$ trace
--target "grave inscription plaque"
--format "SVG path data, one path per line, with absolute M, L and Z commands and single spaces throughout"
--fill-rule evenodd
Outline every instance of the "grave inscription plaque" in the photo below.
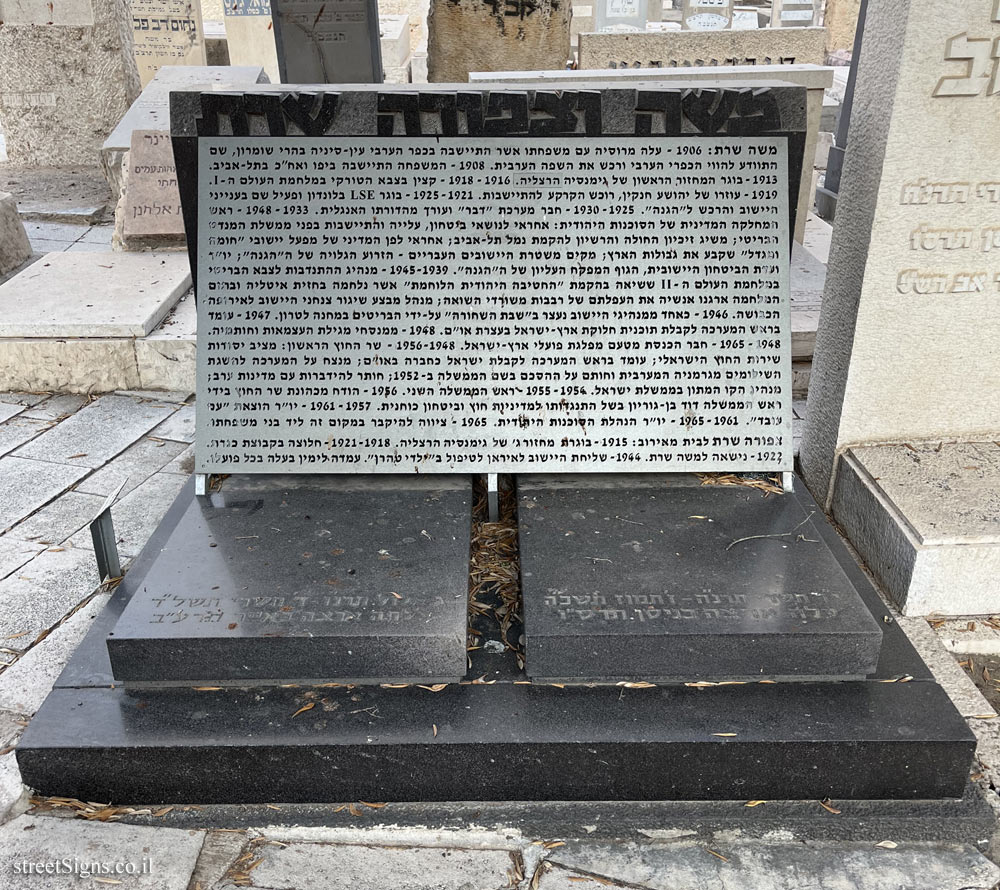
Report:
M 475 135 L 456 131 L 460 108 L 469 122 L 485 109 L 479 93 L 459 94 L 469 104 L 437 103 L 449 139 L 422 139 L 404 103 L 404 132 L 393 136 L 394 118 L 384 114 L 378 137 L 202 136 L 199 140 L 199 326 L 208 343 L 199 353 L 199 391 L 209 410 L 198 430 L 198 472 L 325 472 L 342 473 L 692 470 L 790 470 L 792 461 L 787 259 L 789 241 L 788 144 L 782 135 L 749 135 L 748 118 L 694 139 L 680 128 L 682 91 L 628 92 L 636 109 L 632 134 L 601 136 L 598 107 L 562 92 L 572 105 L 516 130 L 526 94 L 492 94 L 502 110 Z M 705 110 L 727 108 L 727 92 L 699 93 Z M 732 103 L 757 101 L 764 112 L 777 110 L 758 94 L 731 92 Z

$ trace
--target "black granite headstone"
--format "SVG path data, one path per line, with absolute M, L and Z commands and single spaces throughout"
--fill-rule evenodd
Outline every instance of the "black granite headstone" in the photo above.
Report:
M 874 671 L 883 633 L 813 524 L 826 521 L 817 507 L 805 508 L 796 498 L 737 486 L 679 485 L 663 477 L 634 477 L 556 482 L 526 478 L 520 486 L 519 513 L 527 672 L 533 679 L 694 681 L 698 680 L 860 678 Z
M 280 683 L 340 680 L 441 682 L 460 679 L 466 672 L 467 583 L 471 517 L 471 484 L 468 478 L 443 477 L 317 478 L 231 477 L 219 493 L 192 498 L 107 641 L 115 677 L 127 684 Z

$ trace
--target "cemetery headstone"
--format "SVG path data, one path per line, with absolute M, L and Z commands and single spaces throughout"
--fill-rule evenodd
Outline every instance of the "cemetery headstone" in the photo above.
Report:
M 683 0 L 681 20 L 683 30 L 722 30 L 732 27 L 733 9 L 733 0 Z
M 132 0 L 130 7 L 132 15 L 134 54 L 143 88 L 150 82 L 160 68 L 166 65 L 207 65 L 206 46 L 199 0 Z
M 281 82 L 272 14 L 271 0 L 224 0 L 224 20 L 230 64 L 234 66 L 262 66 L 269 82 L 276 83 Z
M 702 67 L 735 65 L 810 64 L 821 65 L 825 62 L 824 28 L 806 28 L 784 29 L 761 28 L 756 30 L 666 31 L 639 33 L 595 33 L 581 34 L 579 40 L 579 67 L 583 69 L 620 68 Z
M 826 0 L 824 11 L 824 26 L 827 31 L 827 49 L 829 53 L 840 51 L 849 51 L 853 45 L 859 20 L 860 10 L 863 0 Z
M 128 160 L 128 174 L 124 192 L 121 231 L 121 242 L 126 249 L 140 249 L 144 247 L 184 244 L 184 230 L 176 170 L 169 133 L 155 130 L 134 130 Z
M 600 31 L 645 30 L 648 15 L 647 0 L 595 0 L 593 7 L 594 15 L 593 30 Z
M 376 0 L 271 0 L 271 10 L 278 61 L 280 81 L 286 83 L 381 83 L 383 78 L 380 44 L 378 9 Z
M 771 11 L 771 27 L 785 28 L 790 27 L 813 27 L 816 23 L 817 15 L 816 0 L 773 0 Z
M 732 26 L 733 30 L 754 30 L 759 28 L 759 21 L 757 7 L 742 7 L 734 6 Z
M 89 642 L 29 726 L 17 754 L 24 778 L 42 792 L 113 798 L 122 786 L 146 800 L 247 800 L 582 799 L 955 797 L 966 783 L 975 741 L 801 485 L 787 492 L 762 479 L 706 487 L 648 477 L 653 468 L 789 469 L 788 254 L 805 123 L 804 89 L 733 84 L 706 90 L 691 84 L 496 90 L 472 87 L 175 93 L 172 133 L 199 297 L 199 469 L 227 468 L 202 495 L 187 487 L 128 576 Z M 496 627 L 467 644 L 472 518 L 469 473 L 503 467 L 561 471 L 519 483 L 524 652 Z
M 131 20 L 126 5 L 112 0 L 72 0 L 52 6 L 44 3 L 4 4 L 0 39 L 0 117 L 10 164 L 18 166 L 68 166 L 93 164 L 105 135 L 111 131 L 140 91 L 139 80 L 130 40 Z
M 1000 426 L 1000 376 L 996 374 L 997 300 L 1000 289 L 1000 143 L 996 138 L 996 62 L 991 49 L 1000 37 L 1000 10 L 992 0 L 974 0 L 949 9 L 946 29 L 930 5 L 904 0 L 894 4 L 869 3 L 850 124 L 850 140 L 844 163 L 801 456 L 803 475 L 820 500 L 832 499 L 834 512 L 876 575 L 908 613 L 976 614 L 994 608 L 1000 539 L 943 502 L 937 489 L 966 490 L 980 515 L 992 514 L 1000 486 L 988 452 Z M 914 456 L 913 442 L 984 442 L 985 460 L 951 461 L 943 449 L 937 458 Z
M 492 70 L 531 70 L 564 68 L 570 56 L 570 27 L 573 6 L 564 0 L 433 0 L 428 13 L 428 78 L 430 82 L 464 83 L 471 71 Z

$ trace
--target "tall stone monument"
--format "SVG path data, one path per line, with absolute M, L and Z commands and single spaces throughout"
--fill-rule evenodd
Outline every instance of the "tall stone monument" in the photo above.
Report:
M 0 117 L 10 164 L 29 166 L 95 165 L 102 143 L 139 94 L 140 82 L 133 54 L 132 17 L 124 0 L 72 0 L 66 3 L 4 3 L 0 42 Z
M 224 7 L 224 21 L 231 66 L 262 66 L 270 82 L 280 82 L 278 61 L 270 0 L 226 0 Z
M 952 7 L 943 21 L 932 4 L 909 0 L 888 0 L 869 4 L 851 122 L 851 149 L 846 155 L 809 398 L 809 420 L 801 447 L 802 474 L 818 499 L 828 504 L 874 573 L 908 613 L 982 613 L 1000 608 L 996 580 L 1000 571 L 1000 375 L 1000 138 L 1000 57 L 1000 7 L 995 0 L 972 0 Z
M 166 65 L 206 65 L 206 47 L 200 0 L 131 0 L 130 7 L 132 14 L 134 53 L 142 87 L 146 86 L 160 68 Z
M 272 0 L 272 18 L 280 81 L 284 83 L 381 83 L 383 79 L 380 45 L 378 7 L 374 0 Z
M 428 17 L 428 78 L 430 82 L 466 82 L 471 71 L 563 69 L 570 56 L 570 27 L 573 6 L 565 0 L 432 0 Z

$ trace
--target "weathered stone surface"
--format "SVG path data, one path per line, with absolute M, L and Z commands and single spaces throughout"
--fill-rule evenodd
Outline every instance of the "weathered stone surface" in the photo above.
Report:
M 32 249 L 19 214 L 16 200 L 12 194 L 0 192 L 0 276 L 16 268 L 30 258 Z
M 166 253 L 120 254 L 96 253 L 53 253 L 0 286 L 0 338 L 55 338 L 72 337 L 95 338 L 140 337 L 150 333 L 191 285 L 187 255 Z
M 25 790 L 21 780 L 20 774 L 13 751 L 0 756 L 0 824 L 7 821 L 15 807 L 25 797 Z
M 566 2 L 516 0 L 514 6 L 484 3 L 479 0 L 432 0 L 428 16 L 428 78 L 430 82 L 465 83 L 471 71 L 563 69 L 570 55 L 570 38 L 571 4 Z
M 24 417 L 53 422 L 63 419 L 67 416 L 74 413 L 88 402 L 88 397 L 77 394 L 60 394 L 48 398 L 43 402 L 27 408 L 24 412 Z
M 155 474 L 137 486 L 111 508 L 119 553 L 123 558 L 137 555 L 184 484 L 186 478 L 173 474 Z M 92 535 L 88 529 L 83 529 L 70 539 L 71 546 L 92 551 L 93 547 Z
M 134 129 L 128 158 L 122 212 L 122 240 L 126 249 L 163 245 L 178 245 L 183 243 L 184 233 L 176 171 L 169 132 Z
M 0 532 L 4 531 L 50 501 L 88 473 L 87 466 L 53 465 L 41 461 L 31 460 L 9 455 L 0 459 L 0 478 L 4 479 L 0 490 Z
M 771 8 L 771 18 L 770 22 L 772 28 L 811 27 L 816 24 L 819 3 L 815 0 L 773 0 Z
M 989 64 L 968 61 L 1000 35 L 994 0 L 970 0 L 951 9 L 945 29 L 933 6 L 908 0 L 869 3 L 850 127 L 852 146 L 845 159 L 810 392 L 810 413 L 801 448 L 802 474 L 821 502 L 829 499 L 837 456 L 855 444 L 975 438 L 1000 430 L 1000 376 L 996 372 L 997 313 L 1000 186 L 1000 142 L 995 137 L 995 97 L 989 94 Z M 893 361 L 886 362 L 886 343 L 893 343 Z
M 131 16 L 126 5 L 118 0 L 75 0 L 52 8 L 41 2 L 9 3 L 4 4 L 4 26 L 0 33 L 0 115 L 10 164 L 26 166 L 52 166 L 93 165 L 101 144 L 139 93 L 139 79 L 132 53 Z
M 25 406 L 16 405 L 12 404 L 0 403 L 0 424 L 25 411 Z
M 187 404 L 179 408 L 170 416 L 153 430 L 150 435 L 157 438 L 169 440 L 176 442 L 193 443 L 195 439 L 196 404 Z
M 173 65 L 200 66 L 207 65 L 201 5 L 199 0 L 131 0 L 130 9 L 132 14 L 134 53 L 142 87 L 146 86 L 161 67 Z
M 861 0 L 827 0 L 824 15 L 824 26 L 827 31 L 827 49 L 829 53 L 839 50 L 852 51 L 861 3 Z
M 295 84 L 326 83 L 381 83 L 383 71 L 380 63 L 378 9 L 376 0 L 342 0 L 334 7 L 328 6 L 324 0 L 270 0 L 274 48 L 277 52 L 279 77 L 283 82 Z
M 0 582 L 0 597 L 5 605 L 0 614 L 0 638 L 23 633 L 26 635 L 6 642 L 13 648 L 26 648 L 43 631 L 51 627 L 93 592 L 99 580 L 93 552 L 68 548 L 60 551 L 47 550 Z
M 135 362 L 142 386 L 154 389 L 194 392 L 196 388 L 196 343 L 197 315 L 195 301 L 192 295 L 181 299 L 174 311 L 149 337 L 135 341 Z
M 17 416 L 0 425 L 0 455 L 6 454 L 50 428 L 50 422 Z
M 1 541 L 9 538 L 24 542 L 46 546 L 57 546 L 65 541 L 95 518 L 103 503 L 103 498 L 95 494 L 83 494 L 78 491 L 68 491 L 36 512 L 24 521 L 13 527 Z
M 613 846 L 576 844 L 551 851 L 551 862 L 648 890 L 716 890 L 721 887 L 737 887 L 741 890 L 801 890 L 805 887 L 828 890 L 850 887 L 854 890 L 884 890 L 889 887 L 904 887 L 908 890 L 990 890 L 1000 877 L 1000 869 L 970 845 L 902 843 L 892 849 L 880 848 L 875 844 L 893 839 L 875 837 L 868 844 L 811 841 L 786 843 L 757 840 L 721 839 L 713 843 L 682 840 L 660 845 L 617 844 Z
M 379 14 L 379 19 L 381 55 L 384 68 L 405 66 L 410 54 L 410 21 L 408 15 Z
M 137 442 L 90 476 L 80 482 L 76 488 L 77 492 L 87 492 L 94 496 L 105 497 L 116 491 L 124 480 L 125 485 L 121 493 L 122 498 L 128 494 L 162 468 L 170 463 L 184 451 L 185 446 L 182 442 L 166 441 L 157 442 L 147 437 Z
M 42 641 L 29 649 L 12 665 L 0 674 L 0 709 L 30 715 L 35 713 L 51 690 L 59 674 L 107 601 L 110 595 L 99 595 L 94 598 Z
M 25 564 L 44 548 L 43 544 L 36 544 L 18 539 L 11 534 L 0 537 L 0 579 L 4 578 Z
M 580 35 L 580 68 L 632 68 L 715 65 L 761 65 L 801 63 L 823 64 L 825 58 L 824 45 L 825 31 L 821 28 L 797 28 L 793 29 L 776 29 L 708 31 L 666 31 L 639 33 L 593 33 Z
M 65 890 L 69 881 L 78 883 L 67 869 L 55 874 L 56 863 L 64 859 L 81 861 L 81 866 L 90 863 L 133 863 L 137 873 L 133 875 L 118 873 L 103 874 L 93 872 L 85 883 L 92 883 L 94 874 L 106 881 L 119 881 L 124 890 L 186 890 L 202 843 L 203 833 L 199 831 L 128 825 L 111 822 L 86 821 L 40 816 L 22 815 L 0 828 L 0 890 L 22 890 L 29 886 L 38 890 Z M 24 874 L 24 863 L 51 863 L 52 874 Z
M 832 511 L 877 579 L 906 615 L 960 615 L 990 613 L 996 610 L 996 582 L 1000 569 L 1000 446 L 988 442 L 929 446 L 892 445 L 852 448 L 841 457 Z M 810 423 L 816 405 L 809 401 Z
M 390 887 L 394 890 L 470 890 L 499 890 L 510 885 L 509 874 L 513 872 L 514 862 L 509 852 L 497 850 L 469 850 L 442 848 L 409 848 L 297 843 L 255 846 L 255 856 L 263 856 L 263 861 L 253 872 L 255 887 L 276 889 L 288 886 L 290 876 L 295 875 L 296 890 L 324 890 L 332 886 L 348 886 L 361 890 Z
M 137 401 L 124 396 L 105 395 L 92 402 L 71 417 L 19 449 L 16 457 L 71 464 L 75 467 L 98 468 L 144 435 L 173 412 L 172 406 Z
M 131 339 L 0 339 L 0 378 L 8 385 L 31 391 L 44 390 L 89 393 L 135 388 L 140 386 L 139 370 L 136 366 L 136 350 Z M 156 374 L 147 375 L 147 380 L 156 381 Z
M 280 83 L 280 71 L 278 63 L 270 0 L 228 0 L 224 5 L 224 21 L 230 65 L 243 67 L 261 66 L 267 80 L 272 83 Z

